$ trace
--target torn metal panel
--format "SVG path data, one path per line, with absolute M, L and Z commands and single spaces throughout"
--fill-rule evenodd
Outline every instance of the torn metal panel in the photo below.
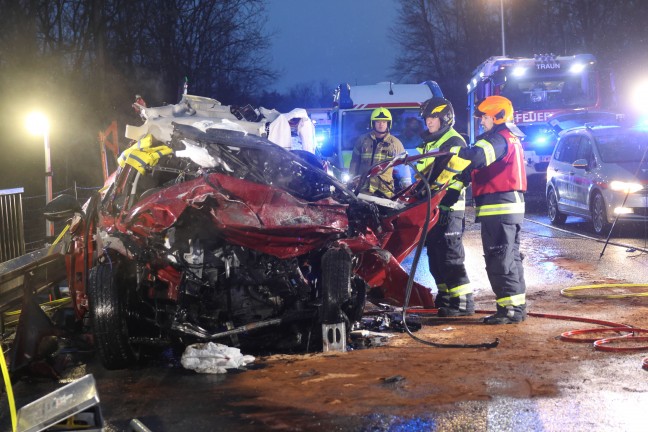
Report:
M 176 121 L 170 123 L 171 131 L 160 140 L 152 131 L 120 156 L 120 169 L 107 183 L 102 195 L 86 206 L 73 231 L 68 254 L 70 290 L 75 298 L 79 320 L 92 313 L 95 338 L 103 364 L 108 368 L 124 368 L 136 362 L 142 347 L 167 345 L 175 341 L 192 342 L 216 341 L 251 351 L 320 349 L 345 350 L 349 325 L 362 317 L 366 297 L 402 305 L 408 275 L 399 264 L 420 240 L 428 203 L 415 187 L 387 202 L 358 196 L 312 161 L 307 161 L 259 136 L 230 129 L 198 128 Z M 429 289 L 415 283 L 410 306 L 433 307 L 433 300 Z M 195 113 L 221 115 L 221 106 L 203 99 L 190 102 Z M 443 190 L 433 193 L 431 227 L 436 221 L 436 206 L 444 194 Z M 186 107 L 176 113 L 173 107 L 163 108 L 178 119 L 193 117 Z M 163 117 L 158 111 L 148 110 L 150 120 Z

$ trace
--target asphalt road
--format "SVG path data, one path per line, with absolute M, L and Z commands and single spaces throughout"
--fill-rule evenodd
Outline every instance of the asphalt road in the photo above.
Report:
M 596 353 L 584 346 L 570 350 L 554 343 L 558 324 L 532 317 L 519 326 L 480 326 L 475 319 L 462 327 L 461 322 L 423 328 L 422 334 L 435 337 L 470 336 L 482 339 L 502 338 L 501 346 L 495 352 L 463 351 L 460 357 L 448 350 L 426 351 L 401 334 L 394 346 L 358 351 L 339 356 L 288 356 L 260 359 L 247 371 L 237 371 L 224 375 L 201 375 L 185 370 L 164 359 L 145 368 L 121 371 L 105 371 L 94 358 L 71 358 L 83 361 L 66 369 L 59 380 L 25 377 L 13 385 L 18 408 L 89 372 L 96 378 L 107 432 L 129 430 L 129 422 L 136 417 L 153 431 L 285 430 L 290 431 L 416 431 L 420 430 L 493 431 L 646 431 L 645 410 L 648 405 L 648 371 L 641 370 L 640 361 L 647 353 L 623 356 Z M 648 283 L 646 236 L 640 227 L 623 228 L 600 257 L 604 243 L 592 234 L 586 221 L 571 217 L 562 230 L 549 226 L 542 199 L 528 195 L 527 220 L 523 225 L 522 244 L 530 310 L 534 312 L 566 313 L 648 326 L 648 297 L 614 302 L 609 310 L 604 302 L 562 300 L 558 292 L 564 287 L 593 283 Z M 479 309 L 494 309 L 494 299 L 485 273 L 477 224 L 472 223 L 469 210 L 465 235 L 466 261 Z M 394 399 L 384 399 L 380 390 L 351 376 L 402 376 L 407 384 L 390 390 Z M 6 394 L 0 399 L 0 430 L 9 430 Z M 415 275 L 418 281 L 434 287 L 424 258 Z M 418 380 L 446 397 L 433 399 L 416 386 Z M 338 386 L 327 387 L 325 379 L 344 376 L 349 376 Z M 439 372 L 443 365 L 453 366 L 454 377 L 442 377 Z M 522 348 L 520 335 L 529 335 Z M 413 255 L 403 265 L 411 268 Z M 407 409 L 399 405 L 406 396 Z M 476 382 L 484 385 L 479 393 Z M 370 392 L 377 400 L 370 403 Z M 468 376 L 475 382 L 468 386 Z

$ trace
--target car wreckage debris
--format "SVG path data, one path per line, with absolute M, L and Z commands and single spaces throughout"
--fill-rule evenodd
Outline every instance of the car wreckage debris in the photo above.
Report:
M 82 208 L 72 199 L 65 200 L 63 208 L 50 209 L 45 213 L 72 218 L 67 256 L 70 295 L 76 299 L 74 315 L 79 323 L 91 316 L 95 346 L 105 369 L 129 368 L 169 347 L 229 339 L 232 345 L 252 353 L 318 351 L 331 344 L 336 351 L 345 351 L 344 343 L 330 344 L 329 333 L 340 334 L 339 340 L 346 342 L 354 322 L 361 321 L 367 302 L 383 302 L 395 306 L 404 305 L 407 273 L 401 264 L 421 238 L 421 226 L 429 217 L 429 208 L 436 209 L 446 190 L 438 189 L 422 198 L 414 185 L 390 199 L 364 199 L 318 166 L 256 134 L 229 127 L 232 121 L 202 123 L 187 113 L 208 111 L 216 116 L 225 108 L 201 98 L 187 98 L 182 116 L 165 107 L 153 111 L 157 127 L 131 129 L 128 136 L 138 140 L 119 157 L 119 169 L 106 182 L 104 189 Z M 405 327 L 399 312 L 366 319 L 356 330 L 391 331 L 419 330 L 422 326 L 417 317 L 409 316 Z M 433 308 L 434 300 L 430 289 L 414 282 L 409 305 L 413 307 Z M 450 156 L 436 152 L 390 161 L 389 165 L 412 163 L 426 157 Z M 378 164 L 366 176 L 378 174 L 385 166 Z M 369 344 L 385 343 L 378 335 Z M 223 363 L 199 367 L 219 369 Z
M 210 342 L 205 343 L 198 343 L 187 346 L 181 358 L 181 363 L 183 367 L 201 373 L 220 374 L 227 373 L 227 369 L 237 369 L 242 368 L 255 361 L 255 357 L 248 355 L 243 355 L 239 349 L 221 344 Z

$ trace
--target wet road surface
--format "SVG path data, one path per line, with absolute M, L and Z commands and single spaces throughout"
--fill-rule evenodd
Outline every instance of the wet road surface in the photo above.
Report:
M 425 318 L 417 336 L 427 340 L 473 343 L 501 339 L 496 349 L 436 349 L 419 344 L 404 334 L 398 334 L 387 346 L 334 354 L 278 355 L 259 358 L 248 370 L 231 372 L 226 375 L 201 375 L 179 368 L 174 361 L 162 361 L 140 369 L 106 372 L 94 358 L 65 370 L 63 379 L 23 378 L 13 386 L 19 407 L 89 372 L 96 378 L 107 431 L 128 430 L 130 419 L 137 418 L 153 431 L 287 430 L 296 431 L 646 431 L 648 399 L 648 372 L 640 367 L 648 352 L 610 353 L 595 351 L 590 344 L 568 344 L 557 339 L 560 333 L 593 325 L 541 317 L 550 314 L 606 320 L 648 328 L 648 297 L 613 300 L 574 300 L 560 296 L 560 288 L 595 283 L 648 283 L 648 257 L 643 251 L 610 244 L 601 258 L 602 244 L 591 235 L 585 221 L 568 222 L 566 226 L 577 233 L 550 228 L 540 200 L 535 204 L 530 200 L 522 237 L 529 312 L 536 313 L 520 325 L 486 326 L 479 322 L 480 316 L 458 319 Z M 494 310 L 494 298 L 485 273 L 478 227 L 468 215 L 465 239 L 468 272 L 475 289 L 478 310 Z M 615 243 L 641 245 L 647 238 L 636 228 L 613 237 Z M 416 279 L 433 287 L 424 253 Z M 0 430 L 9 430 L 6 396 L 1 396 Z M 411 268 L 412 256 L 404 263 Z

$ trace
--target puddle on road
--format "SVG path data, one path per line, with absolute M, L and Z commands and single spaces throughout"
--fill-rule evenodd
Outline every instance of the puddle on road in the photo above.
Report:
M 606 277 L 594 279 L 591 279 L 592 275 L 597 273 L 597 268 L 594 264 L 573 259 L 562 256 L 560 250 L 553 248 L 543 248 L 525 252 L 528 257 L 532 257 L 534 265 L 538 267 L 541 273 L 550 275 L 554 275 L 558 272 L 566 272 L 567 279 L 581 279 L 585 281 L 589 284 L 600 284 L 621 283 L 625 281 L 619 279 Z

